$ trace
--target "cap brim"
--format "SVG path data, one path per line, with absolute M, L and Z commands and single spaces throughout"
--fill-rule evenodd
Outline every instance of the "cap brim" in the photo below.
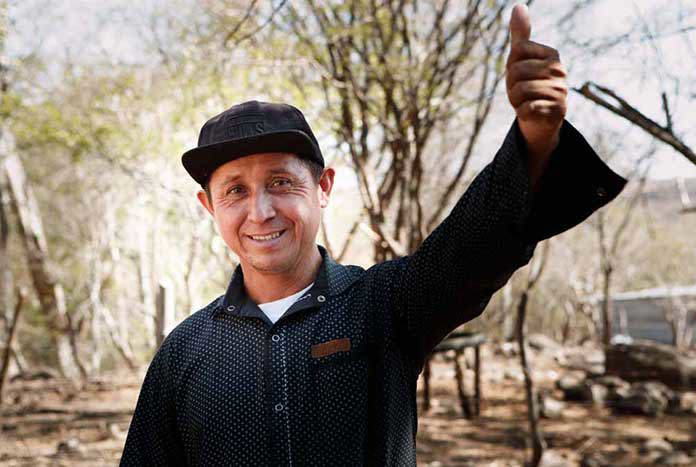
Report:
M 319 149 L 304 132 L 297 130 L 282 130 L 284 131 L 273 132 L 242 138 L 235 139 L 198 147 L 189 150 L 182 155 L 182 164 L 193 179 L 202 186 L 215 169 L 227 162 L 252 154 L 271 152 L 281 152 L 294 153 L 298 155 L 315 161 L 321 164 L 322 159 Z

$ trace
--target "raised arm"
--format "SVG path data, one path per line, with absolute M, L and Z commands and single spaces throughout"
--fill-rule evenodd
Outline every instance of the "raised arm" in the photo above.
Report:
M 479 315 L 485 308 L 493 294 L 507 282 L 515 270 L 529 263 L 538 242 L 575 226 L 618 195 L 627 181 L 611 170 L 598 156 L 578 131 L 565 119 L 566 97 L 565 71 L 555 49 L 529 40 L 531 28 L 526 6 L 516 5 L 510 21 L 511 50 L 507 65 L 507 86 L 508 96 L 517 116 L 494 158 L 474 180 L 448 216 L 431 234 L 413 255 L 374 267 L 375 285 L 389 291 L 385 309 L 392 309 L 391 318 L 402 348 L 419 372 L 428 353 L 453 329 Z
M 615 198 L 624 187 L 626 180 L 614 172 L 602 161 L 576 129 L 565 120 L 561 128 L 559 144 L 551 156 L 536 193 L 532 191 L 524 145 L 517 121 L 515 121 L 495 157 L 474 180 L 448 216 L 426 239 L 414 254 L 382 265 L 397 280 L 392 287 L 393 320 L 403 346 L 419 370 L 427 354 L 451 331 L 481 314 L 494 293 L 507 282 L 515 270 L 527 264 L 532 256 L 537 242 L 562 232 L 578 224 L 596 210 Z

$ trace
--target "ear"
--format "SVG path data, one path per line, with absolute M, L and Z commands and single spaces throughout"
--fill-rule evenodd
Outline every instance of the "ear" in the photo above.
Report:
M 334 180 L 335 170 L 329 167 L 324 169 L 319 181 L 319 185 L 320 207 L 325 208 L 328 204 L 331 191 L 333 186 Z
M 203 190 L 199 190 L 197 193 L 197 197 L 199 201 L 210 214 L 214 216 L 214 209 L 212 205 L 212 203 L 208 198 L 206 192 Z

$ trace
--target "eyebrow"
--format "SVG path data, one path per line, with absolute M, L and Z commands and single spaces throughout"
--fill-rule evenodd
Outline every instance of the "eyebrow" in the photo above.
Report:
M 219 184 L 219 186 L 223 186 L 235 181 L 241 178 L 241 174 L 236 174 L 232 175 L 228 175 L 224 178 L 223 178 Z
M 270 168 L 269 173 L 275 175 L 282 174 L 286 174 L 295 176 L 296 174 L 285 168 L 280 168 L 276 169 L 271 169 Z
M 225 176 L 220 183 L 223 184 L 240 179 L 243 176 L 240 174 L 234 174 Z M 293 175 L 293 172 L 285 168 L 277 168 L 273 169 L 269 169 L 268 172 L 270 174 L 288 174 Z
M 288 175 L 296 177 L 299 175 L 294 173 L 290 169 L 285 167 L 280 168 L 272 168 L 268 170 L 268 175 Z M 224 186 L 236 181 L 242 178 L 242 175 L 238 173 L 239 174 L 233 174 L 225 176 L 219 183 L 219 186 Z

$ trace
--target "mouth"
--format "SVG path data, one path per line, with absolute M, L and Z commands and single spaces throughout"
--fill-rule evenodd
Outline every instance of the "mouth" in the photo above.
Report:
M 269 234 L 261 235 L 246 235 L 250 238 L 255 241 L 260 242 L 268 242 L 276 239 L 280 237 L 280 236 L 284 234 L 285 230 L 281 230 Z

